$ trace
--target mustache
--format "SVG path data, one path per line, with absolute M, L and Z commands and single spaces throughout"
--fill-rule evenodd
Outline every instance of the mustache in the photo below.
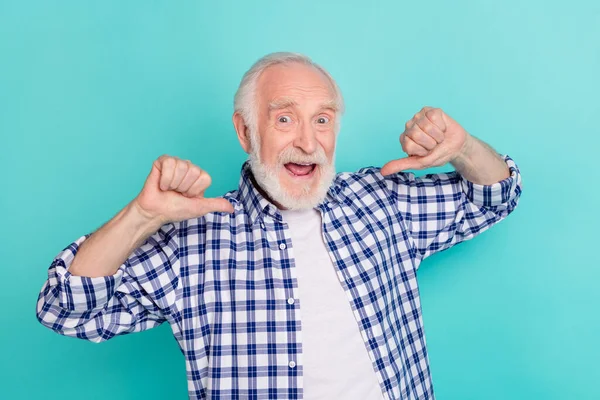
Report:
M 328 163 L 327 157 L 324 151 L 321 147 L 318 147 L 316 151 L 311 154 L 307 154 L 300 150 L 296 148 L 290 147 L 281 152 L 278 157 L 278 162 L 282 165 L 289 163 L 312 164 L 324 164 Z

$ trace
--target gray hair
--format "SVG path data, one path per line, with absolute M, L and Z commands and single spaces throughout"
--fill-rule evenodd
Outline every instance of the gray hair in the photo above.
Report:
M 332 85 L 335 95 L 335 99 L 339 109 L 336 118 L 335 129 L 336 135 L 339 130 L 340 118 L 345 109 L 343 98 L 340 90 L 337 84 L 330 74 L 322 67 L 314 62 L 307 56 L 299 53 L 287 52 L 274 52 L 264 56 L 254 63 L 249 70 L 245 73 L 235 94 L 234 99 L 234 112 L 239 112 L 249 129 L 251 134 L 256 135 L 257 126 L 258 110 L 256 106 L 256 88 L 258 80 L 261 75 L 268 67 L 279 64 L 294 63 L 298 63 L 314 67 L 325 75 Z

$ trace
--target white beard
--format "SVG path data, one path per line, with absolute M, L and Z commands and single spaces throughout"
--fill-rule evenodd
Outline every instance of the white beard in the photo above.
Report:
M 315 207 L 325 199 L 327 192 L 335 176 L 334 155 L 331 162 L 328 161 L 323 149 L 320 145 L 313 155 L 307 155 L 294 148 L 288 148 L 279 154 L 276 166 L 265 165 L 261 160 L 259 141 L 257 135 L 250 134 L 250 144 L 251 150 L 249 154 L 250 167 L 255 179 L 262 189 L 276 202 L 286 209 L 292 210 L 311 209 Z M 290 162 L 301 163 L 312 163 L 316 164 L 314 173 L 319 173 L 319 180 L 315 183 L 306 183 L 300 189 L 300 195 L 289 193 L 280 183 L 279 172 L 286 167 L 283 165 Z

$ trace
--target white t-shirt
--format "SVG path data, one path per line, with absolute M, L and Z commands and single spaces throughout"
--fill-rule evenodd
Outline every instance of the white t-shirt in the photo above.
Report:
M 358 324 L 354 316 L 347 296 L 340 282 L 322 236 L 321 215 L 317 209 L 294 211 L 284 210 L 280 212 L 290 229 L 297 276 L 300 305 L 304 370 L 304 399 L 311 400 L 321 399 L 326 400 L 338 399 L 351 400 L 380 400 L 384 398 L 366 346 L 360 334 Z

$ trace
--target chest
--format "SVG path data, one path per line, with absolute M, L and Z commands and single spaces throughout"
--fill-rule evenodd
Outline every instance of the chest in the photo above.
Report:
M 374 326 L 383 324 L 401 300 L 412 301 L 418 294 L 411 247 L 401 224 L 381 210 L 375 211 L 337 207 L 322 212 L 321 219 L 312 234 L 303 230 L 302 235 L 294 235 L 285 221 L 267 216 L 253 224 L 240 224 L 228 229 L 208 225 L 202 241 L 203 252 L 191 252 L 186 261 L 187 268 L 183 285 L 182 306 L 188 317 L 198 317 L 194 324 L 252 333 L 261 331 L 299 329 L 301 322 L 301 297 L 297 264 L 298 256 L 307 259 L 328 257 L 340 285 L 345 292 L 360 326 Z M 306 238 L 308 233 L 319 237 L 324 247 L 318 255 L 307 254 Z

